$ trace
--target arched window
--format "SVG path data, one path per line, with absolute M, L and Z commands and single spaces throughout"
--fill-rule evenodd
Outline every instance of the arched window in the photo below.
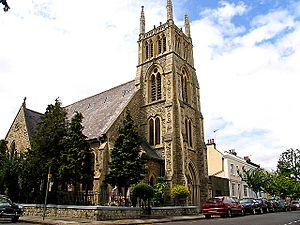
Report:
M 187 73 L 185 69 L 183 69 L 182 72 L 181 81 L 182 95 L 182 99 L 183 101 L 188 103 L 188 77 Z
M 156 100 L 156 76 L 153 74 L 151 77 L 151 100 L 154 101 Z
M 192 123 L 190 119 L 186 118 L 185 121 L 185 130 L 187 143 L 189 147 L 193 147 L 193 143 L 192 134 L 193 130 L 192 132 Z
M 162 84 L 161 76 L 160 72 L 159 72 L 157 67 L 155 67 L 152 72 L 150 78 L 150 82 L 149 86 L 150 90 L 150 99 L 152 102 L 158 100 L 162 99 Z
M 161 136 L 160 133 L 160 120 L 157 116 L 155 119 L 155 145 L 156 145 L 161 143 L 160 136 Z
M 149 121 L 149 143 L 150 145 L 154 145 L 154 120 L 151 118 Z
M 157 145 L 161 144 L 161 121 L 159 117 L 154 117 L 156 118 L 150 118 L 149 121 L 149 144 L 154 146 Z
M 149 46 L 147 41 L 145 44 L 145 58 L 148 59 L 149 57 Z
M 158 54 L 160 54 L 166 51 L 166 36 L 164 34 L 160 37 L 158 37 L 157 46 Z
M 164 53 L 167 49 L 166 48 L 166 37 L 164 34 L 162 38 L 163 46 L 163 51 Z
M 158 54 L 161 54 L 162 52 L 162 40 L 159 36 L 157 44 L 158 51 Z
M 149 48 L 150 52 L 150 58 L 154 56 L 154 45 L 152 41 L 153 40 L 150 40 L 149 44 L 150 50 Z

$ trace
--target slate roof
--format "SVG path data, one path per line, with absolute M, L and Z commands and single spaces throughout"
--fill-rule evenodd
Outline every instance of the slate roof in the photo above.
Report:
M 102 134 L 106 132 L 124 109 L 132 98 L 136 92 L 135 89 L 134 80 L 118 86 L 111 89 L 87 98 L 74 103 L 70 105 L 65 107 L 68 113 L 68 119 L 70 119 L 76 111 L 82 113 L 83 117 L 82 125 L 84 126 L 83 134 L 87 136 L 88 139 L 94 139 L 98 137 Z
M 27 127 L 29 138 L 31 142 L 33 135 L 36 130 L 37 125 L 41 120 L 42 114 L 38 112 L 25 108 L 25 112 L 24 110 L 25 115 L 25 119 Z

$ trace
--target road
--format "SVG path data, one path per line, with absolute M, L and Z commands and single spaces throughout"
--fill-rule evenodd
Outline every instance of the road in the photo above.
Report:
M 211 219 L 205 219 L 190 221 L 171 222 L 167 223 L 158 223 L 156 224 L 167 225 L 194 225 L 198 224 L 203 225 L 240 225 L 238 224 L 247 225 L 300 225 L 300 211 L 291 211 L 287 212 L 272 213 L 264 214 L 240 216 L 231 218 L 221 218 L 216 216 Z

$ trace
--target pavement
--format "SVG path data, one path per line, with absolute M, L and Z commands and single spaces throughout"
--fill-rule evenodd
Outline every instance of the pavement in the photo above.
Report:
M 204 218 L 204 216 L 200 214 L 201 215 L 185 216 L 177 216 L 161 218 L 154 218 L 132 219 L 115 220 L 103 221 L 94 221 L 81 219 L 67 218 L 55 218 L 47 217 L 43 219 L 42 217 L 32 216 L 24 216 L 20 217 L 19 221 L 22 222 L 30 223 L 34 224 L 51 225 L 69 225 L 67 224 L 74 225 L 84 224 L 105 225 L 120 224 L 127 225 L 132 224 L 130 225 L 137 224 L 149 224 L 162 223 L 176 221 L 192 220 L 196 220 Z

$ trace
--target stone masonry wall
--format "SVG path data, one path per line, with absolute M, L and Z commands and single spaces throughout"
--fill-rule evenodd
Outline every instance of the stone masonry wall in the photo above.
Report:
M 97 206 L 77 206 L 55 205 L 47 205 L 46 217 L 71 218 L 78 219 L 87 219 L 96 221 L 107 220 L 132 219 L 138 219 L 146 216 L 152 218 L 174 216 L 192 215 L 196 215 L 200 213 L 199 207 L 195 206 L 191 206 L 159 207 L 155 207 L 151 208 L 151 215 L 146 214 L 142 208 L 136 207 L 119 207 Z M 43 216 L 43 205 L 24 204 L 24 216 Z

